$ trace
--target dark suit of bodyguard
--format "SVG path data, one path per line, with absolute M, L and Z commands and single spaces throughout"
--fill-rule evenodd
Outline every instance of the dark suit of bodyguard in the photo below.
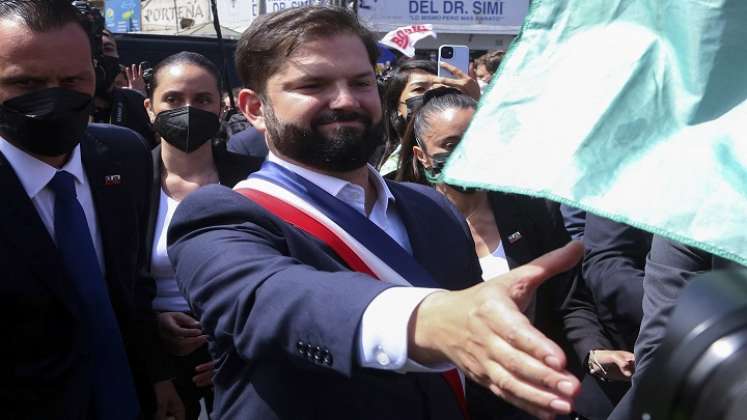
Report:
M 44 1 L 8 0 L 0 3 L 0 139 L 0 193 L 4 199 L 0 209 L 0 299 L 0 317 L 6 325 L 0 356 L 5 362 L 0 370 L 0 404 L 3 418 L 52 420 L 135 419 L 153 409 L 153 384 L 167 377 L 168 372 L 159 372 L 154 324 L 149 307 L 153 289 L 141 281 L 138 272 L 143 255 L 140 247 L 146 214 L 151 160 L 140 136 L 127 129 L 88 124 L 95 80 L 88 37 L 69 1 L 57 0 Z
M 0 155 L 0 191 L 6 202 L 0 209 L 0 269 L 4 280 L 0 284 L 0 295 L 5 303 L 0 308 L 0 316 L 6 323 L 6 333 L 11 345 L 2 347 L 3 359 L 11 364 L 0 377 L 0 400 L 5 411 L 10 410 L 10 418 L 55 419 L 93 418 L 87 412 L 91 397 L 87 370 L 91 368 L 91 352 L 77 297 L 71 285 L 72 281 L 54 241 L 25 191 L 20 178 L 29 174 L 17 174 L 4 155 Z M 89 183 L 99 227 L 107 288 L 136 383 L 144 400 L 149 399 L 150 383 L 147 349 L 153 336 L 147 335 L 150 294 L 137 276 L 137 268 L 142 258 L 139 237 L 146 213 L 149 157 L 140 137 L 131 131 L 110 126 L 90 126 L 80 146 L 80 155 Z

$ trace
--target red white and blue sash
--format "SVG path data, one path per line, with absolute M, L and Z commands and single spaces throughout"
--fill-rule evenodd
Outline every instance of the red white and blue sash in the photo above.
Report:
M 421 265 L 417 263 L 412 256 L 387 234 L 367 218 L 350 206 L 299 175 L 272 162 L 265 162 L 261 170 L 251 175 L 248 179 L 237 184 L 234 189 L 279 218 L 324 242 L 346 263 L 351 270 L 368 274 L 377 279 L 395 284 L 434 288 L 439 286 Z M 465 419 L 469 418 L 467 410 L 462 379 L 457 369 L 442 374 L 452 390 Z

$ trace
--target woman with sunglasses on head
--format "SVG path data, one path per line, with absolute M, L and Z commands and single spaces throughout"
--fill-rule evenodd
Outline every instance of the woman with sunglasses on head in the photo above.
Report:
M 414 111 L 403 140 L 398 180 L 430 184 L 449 199 L 465 217 L 473 238 L 485 281 L 528 262 L 571 241 L 557 207 L 544 200 L 521 195 L 487 191 L 450 185 L 441 181 L 441 172 L 449 156 L 459 143 L 475 113 L 477 104 L 473 98 L 451 88 L 437 88 L 425 93 L 421 106 Z M 538 290 L 534 300 L 525 313 L 538 329 L 570 352 L 571 348 L 566 337 L 569 328 L 579 328 L 579 323 L 586 333 L 600 338 L 600 342 L 604 342 L 601 331 L 594 321 L 595 315 L 589 309 L 581 307 L 575 313 L 568 313 L 563 306 L 573 293 L 576 270 L 548 280 Z M 530 417 L 503 403 L 486 391 L 471 384 L 467 392 L 474 418 L 499 419 L 521 419 Z M 580 363 L 571 363 L 570 368 L 578 374 L 582 372 Z M 587 404 L 577 402 L 577 411 L 583 414 Z M 582 394 L 586 391 L 596 396 L 596 391 L 582 388 Z
M 160 142 L 153 151 L 154 176 L 151 197 L 151 210 L 148 222 L 149 237 L 147 243 L 149 275 L 154 278 L 157 291 L 152 307 L 159 313 L 159 331 L 161 341 L 170 356 L 170 364 L 176 375 L 174 382 L 185 407 L 186 419 L 198 419 L 200 412 L 199 399 L 204 398 L 208 408 L 212 400 L 211 382 L 213 365 L 207 351 L 207 337 L 203 334 L 199 322 L 192 316 L 189 304 L 179 292 L 175 273 L 167 254 L 166 239 L 170 221 L 178 204 L 189 194 L 204 185 L 219 184 L 231 187 L 259 168 L 261 160 L 227 152 L 224 144 L 213 141 L 220 128 L 221 100 L 220 73 L 212 62 L 198 53 L 182 52 L 166 58 L 155 67 L 149 88 L 149 96 L 144 103 Z

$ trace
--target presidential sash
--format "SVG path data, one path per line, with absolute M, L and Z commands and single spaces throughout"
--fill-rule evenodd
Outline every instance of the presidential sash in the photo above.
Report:
M 387 234 L 367 218 L 348 205 L 301 176 L 272 162 L 265 162 L 260 170 L 235 186 L 235 190 L 277 217 L 323 242 L 333 250 L 351 270 L 367 274 L 379 280 L 401 285 L 432 288 L 439 287 L 425 269 L 416 262 L 412 256 Z M 469 419 L 462 379 L 457 369 L 441 373 L 454 394 L 465 419 Z

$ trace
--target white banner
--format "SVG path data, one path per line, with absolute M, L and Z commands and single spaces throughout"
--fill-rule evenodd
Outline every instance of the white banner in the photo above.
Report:
M 153 31 L 173 31 L 178 32 L 196 26 L 207 23 L 212 22 L 212 17 L 209 0 L 149 0 L 142 4 L 142 29 L 144 32 Z M 186 27 L 182 27 L 182 23 L 187 24 L 192 24 Z
M 415 54 L 415 44 L 419 41 L 427 37 L 431 37 L 436 38 L 437 36 L 430 24 L 422 25 L 411 25 L 397 28 L 384 36 L 379 42 L 384 45 L 402 52 L 406 57 L 413 57 Z
M 233 29 L 238 32 L 243 32 L 253 21 L 260 13 L 260 0 L 217 0 L 219 18 L 222 26 Z M 329 2 L 322 0 L 266 0 L 265 9 L 266 13 L 282 10 L 292 7 L 297 7 L 316 4 L 324 4 Z
M 229 28 L 238 32 L 243 32 L 259 14 L 259 0 L 217 0 L 218 13 L 221 26 Z
M 415 24 L 433 24 L 433 28 L 436 32 L 474 34 L 515 34 L 519 32 L 528 11 L 529 0 L 360 0 L 358 8 L 361 19 L 373 29 L 380 32 L 387 32 L 397 27 Z
M 305 6 L 312 5 L 325 4 L 329 2 L 322 0 L 266 0 L 266 12 L 270 13 L 289 8 Z

